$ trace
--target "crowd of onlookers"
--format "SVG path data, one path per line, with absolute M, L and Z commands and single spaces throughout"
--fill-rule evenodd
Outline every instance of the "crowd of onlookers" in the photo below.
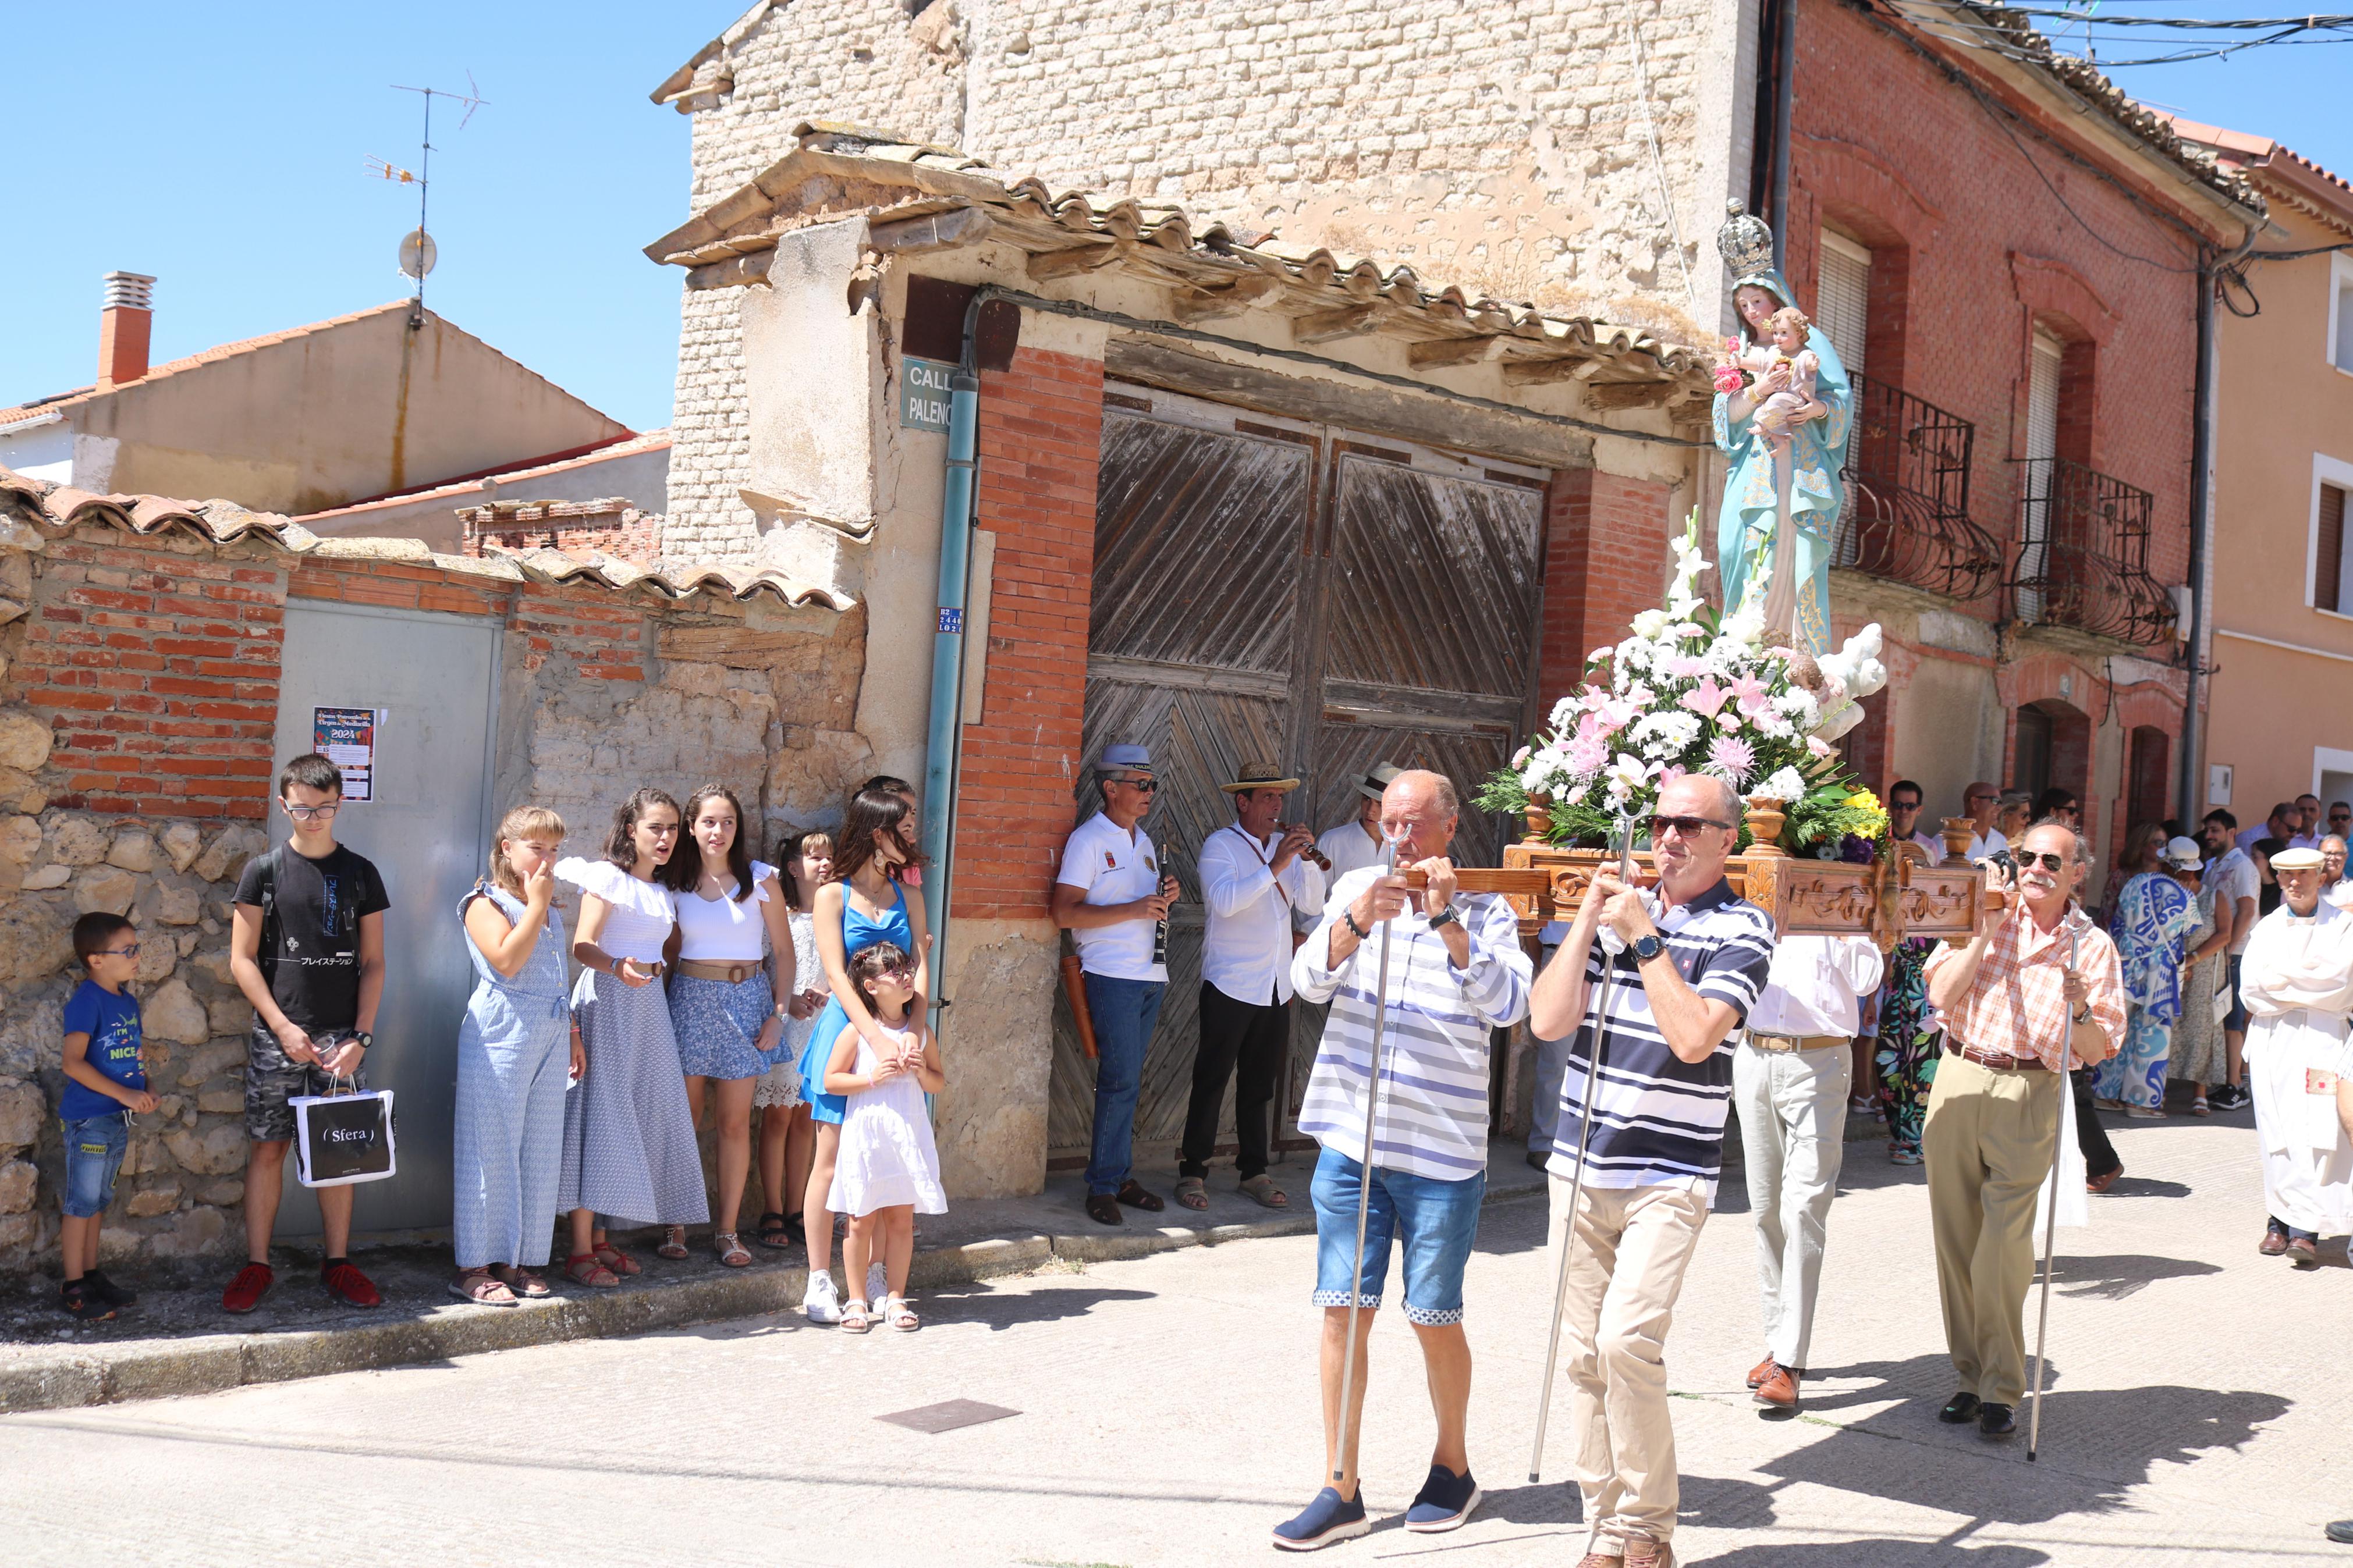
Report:
M 630 794 L 592 856 L 564 856 L 567 826 L 554 811 L 523 805 L 500 823 L 483 877 L 452 911 L 478 977 L 459 1035 L 452 1134 L 454 1295 L 492 1308 L 544 1296 L 559 1215 L 569 1239 L 561 1271 L 578 1285 L 608 1289 L 645 1266 L 615 1244 L 607 1221 L 662 1227 L 656 1257 L 685 1259 L 687 1226 L 709 1222 L 719 1263 L 749 1266 L 739 1215 L 756 1166 L 761 1202 L 753 1243 L 807 1250 L 807 1315 L 853 1331 L 920 1326 L 905 1295 L 916 1213 L 945 1212 L 925 1096 L 944 1087 L 927 1019 L 928 964 L 913 792 L 903 780 L 878 775 L 851 795 L 839 834 L 795 834 L 772 865 L 752 858 L 741 800 L 719 784 L 679 801 L 653 787 Z M 224 1310 L 249 1313 L 277 1282 L 269 1255 L 285 1162 L 305 1104 L 362 1091 L 384 988 L 385 886 L 375 865 L 334 838 L 343 775 L 323 755 L 290 761 L 277 782 L 290 836 L 245 866 L 235 896 L 229 972 L 254 1011 L 244 1078 L 247 1262 L 223 1291 Z M 100 1226 L 128 1145 L 128 1118 L 157 1108 L 142 1064 L 136 927 L 102 912 L 78 921 L 72 942 L 86 976 L 64 1010 L 62 1306 L 78 1320 L 104 1320 L 136 1298 L 98 1267 Z M 348 1258 L 353 1186 L 319 1184 L 322 1290 L 354 1309 L 380 1305 L 379 1290 Z M 837 1215 L 845 1218 L 846 1303 L 829 1273 Z M 697 1141 L 707 1114 L 717 1144 L 714 1201 Z M 556 885 L 571 889 L 576 911 L 567 932 Z

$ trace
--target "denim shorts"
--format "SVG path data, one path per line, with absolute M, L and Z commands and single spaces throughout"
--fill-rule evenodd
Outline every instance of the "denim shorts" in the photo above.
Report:
M 2230 954 L 2227 958 L 2227 983 L 2230 986 L 2232 1003 L 2221 1026 L 2226 1033 L 2246 1034 L 2249 1026 L 2250 1015 L 2241 990 L 2242 954 Z
M 1393 1240 L 1402 1245 L 1407 1321 L 1418 1325 L 1460 1324 L 1463 1317 L 1463 1273 L 1475 1239 L 1486 1178 L 1484 1171 L 1468 1178 L 1449 1181 L 1376 1167 L 1366 1215 L 1364 1254 L 1357 1304 L 1366 1309 L 1379 1308 Z M 1350 1306 L 1350 1266 L 1355 1249 L 1360 1177 L 1359 1163 L 1329 1148 L 1322 1151 L 1310 1187 L 1318 1238 L 1316 1306 Z
M 127 1149 L 127 1118 L 120 1110 L 80 1120 L 61 1121 L 66 1177 L 62 1205 L 64 1215 L 72 1217 L 90 1217 L 102 1214 L 112 1202 L 117 1176 Z

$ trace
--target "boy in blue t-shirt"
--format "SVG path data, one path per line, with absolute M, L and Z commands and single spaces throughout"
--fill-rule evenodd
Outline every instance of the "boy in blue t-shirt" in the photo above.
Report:
M 112 1199 L 115 1182 L 127 1148 L 127 1113 L 153 1113 L 158 1101 L 148 1089 L 141 1055 L 142 1033 L 138 1004 L 123 988 L 137 975 L 139 947 L 132 922 L 117 913 L 96 912 L 80 917 L 72 930 L 73 947 L 89 975 L 63 1009 L 63 1069 L 68 1080 L 59 1104 L 65 1154 L 61 1237 L 64 1309 L 79 1321 L 106 1321 L 136 1295 L 115 1284 L 97 1268 L 101 1216 Z

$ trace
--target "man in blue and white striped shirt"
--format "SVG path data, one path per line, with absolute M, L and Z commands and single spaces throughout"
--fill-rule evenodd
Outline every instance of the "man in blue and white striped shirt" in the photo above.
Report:
M 1626 888 L 1609 868 L 1596 872 L 1567 936 L 1533 989 L 1529 1024 L 1540 1039 L 1577 1033 L 1564 1068 L 1551 1162 L 1553 1246 L 1560 1246 L 1577 1160 L 1586 1163 L 1564 1319 L 1577 1479 L 1596 1548 L 1585 1562 L 1623 1554 L 1625 1568 L 1670 1563 L 1680 1492 L 1662 1349 L 1677 1293 L 1715 1193 L 1733 1079 L 1733 1037 L 1767 984 L 1775 931 L 1762 910 L 1733 895 L 1724 872 L 1743 813 L 1739 795 L 1722 779 L 1690 774 L 1663 785 L 1649 826 L 1658 878 L 1655 889 Z M 1606 1026 L 1588 1148 L 1577 1147 L 1598 1026 Z M 1606 1020 L 1599 1017 L 1605 964 L 1616 968 Z M 1599 938 L 1607 925 L 1626 945 L 1612 956 Z
M 1448 850 L 1458 821 L 1457 794 L 1444 777 L 1419 769 L 1398 774 L 1382 795 L 1382 829 L 1398 841 L 1397 866 L 1427 874 L 1425 891 L 1410 895 L 1404 879 L 1377 865 L 1341 876 L 1329 896 L 1321 921 L 1293 958 L 1293 981 L 1300 997 L 1333 1003 L 1298 1124 L 1324 1145 L 1311 1188 L 1318 1231 L 1317 1304 L 1324 1308 L 1321 1362 L 1329 1476 L 1343 1447 L 1335 1412 L 1352 1410 L 1343 1479 L 1274 1532 L 1277 1547 L 1306 1551 L 1368 1530 L 1355 1468 L 1367 1336 L 1383 1292 L 1393 1242 L 1404 1252 L 1405 1313 L 1422 1346 L 1439 1433 L 1430 1473 L 1405 1521 L 1415 1531 L 1450 1531 L 1466 1521 L 1480 1497 L 1467 1460 L 1466 1426 L 1472 1362 L 1462 1327 L 1462 1274 L 1474 1240 L 1485 1182 L 1490 1033 L 1525 1016 L 1533 967 L 1519 944 L 1515 913 L 1500 895 L 1459 895 Z M 1378 1121 L 1372 1126 L 1372 1174 L 1361 1275 L 1351 1279 L 1367 1121 L 1383 921 L 1389 946 Z M 1341 1391 L 1352 1291 L 1359 1310 L 1356 1389 Z

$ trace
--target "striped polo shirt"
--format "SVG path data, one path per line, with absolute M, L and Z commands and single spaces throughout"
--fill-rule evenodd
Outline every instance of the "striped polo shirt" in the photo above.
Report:
M 1653 1018 L 1631 948 L 1616 956 L 1617 980 L 1609 1000 L 1609 1026 L 1595 1091 L 1586 1183 L 1606 1188 L 1672 1185 L 1702 1193 L 1713 1205 L 1720 1170 L 1736 1032 L 1767 984 L 1775 939 L 1771 921 L 1722 881 L 1688 903 L 1661 911 L 1653 893 L 1645 896 L 1672 962 L 1699 996 L 1726 1004 L 1735 1013 L 1735 1028 L 1707 1058 L 1689 1064 L 1674 1057 Z M 1597 940 L 1587 963 L 1588 1011 L 1567 1054 L 1548 1171 L 1573 1175 L 1606 952 Z
M 1391 921 L 1387 1016 L 1382 1045 L 1382 1097 L 1373 1139 L 1376 1166 L 1439 1180 L 1466 1180 L 1485 1170 L 1488 1121 L 1490 1030 L 1518 1022 L 1526 1014 L 1533 967 L 1519 942 L 1516 915 L 1501 895 L 1458 895 L 1454 902 L 1469 942 L 1468 966 L 1455 970 L 1442 938 L 1412 906 Z M 1317 926 L 1293 955 L 1292 976 L 1300 998 L 1332 1005 L 1298 1121 L 1301 1130 L 1348 1158 L 1362 1160 L 1381 940 L 1377 928 L 1336 972 L 1327 966 L 1331 930 L 1383 868 L 1374 865 L 1338 878 Z

